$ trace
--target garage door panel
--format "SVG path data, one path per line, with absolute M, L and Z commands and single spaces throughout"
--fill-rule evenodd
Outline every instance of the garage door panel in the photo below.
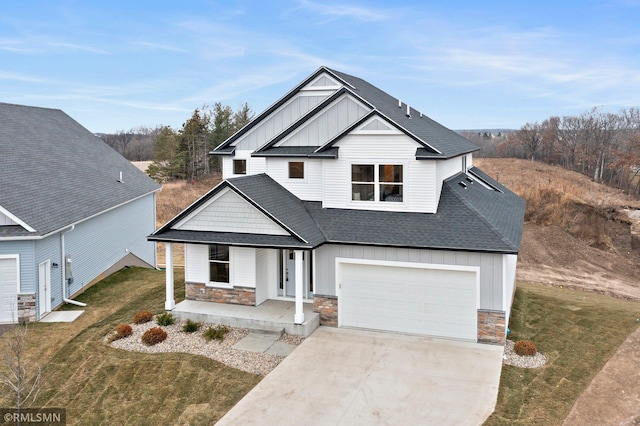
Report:
M 341 267 L 341 293 L 339 298 L 340 308 L 341 326 L 347 326 L 437 336 L 477 340 L 477 302 L 476 273 L 472 271 L 465 271 L 430 269 L 426 267 L 409 267 L 356 264 L 344 263 Z

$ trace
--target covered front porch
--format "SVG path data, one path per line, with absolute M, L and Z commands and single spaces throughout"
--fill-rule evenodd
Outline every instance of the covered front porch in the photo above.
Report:
M 320 316 L 314 311 L 312 303 L 303 303 L 304 321 L 299 324 L 294 322 L 294 315 L 296 311 L 295 302 L 276 300 L 268 300 L 257 306 L 250 306 L 189 300 L 185 300 L 175 305 L 171 312 L 176 317 L 182 319 L 189 319 L 200 322 L 225 325 L 244 328 L 270 330 L 283 330 L 289 334 L 307 337 L 319 326 Z

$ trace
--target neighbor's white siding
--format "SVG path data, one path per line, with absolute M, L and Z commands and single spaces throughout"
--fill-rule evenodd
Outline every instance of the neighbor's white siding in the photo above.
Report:
M 323 179 L 323 161 L 320 159 L 296 158 L 269 158 L 267 162 L 267 174 L 297 197 L 306 201 L 322 201 Z M 288 163 L 291 161 L 304 161 L 304 179 L 289 179 L 288 174 Z
M 375 135 L 350 134 L 343 138 L 335 145 L 339 147 L 339 159 L 326 161 L 324 171 L 323 208 L 339 208 L 433 213 L 437 207 L 437 201 L 435 187 L 436 170 L 435 161 L 425 160 L 415 160 L 416 149 L 420 146 L 406 135 Z M 404 176 L 404 199 L 403 203 L 351 201 L 351 164 L 402 164 Z
M 289 235 L 285 230 L 236 193 L 228 188 L 223 190 L 215 197 L 206 204 L 202 206 L 176 225 L 174 229 L 197 231 L 208 231 L 266 234 L 273 235 Z
M 414 262 L 430 264 L 465 266 L 474 266 L 480 268 L 480 309 L 503 311 L 503 255 L 498 254 L 440 250 L 416 249 L 346 245 L 326 244 L 316 249 L 314 258 L 316 274 L 315 293 L 321 295 L 335 295 L 335 258 L 365 259 L 404 262 Z

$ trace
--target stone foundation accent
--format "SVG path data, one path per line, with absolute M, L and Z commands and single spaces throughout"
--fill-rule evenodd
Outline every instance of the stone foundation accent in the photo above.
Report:
M 337 327 L 338 325 L 338 300 L 336 296 L 330 296 L 314 295 L 314 312 L 319 313 L 320 315 L 320 325 L 326 326 Z
M 199 283 L 185 283 L 185 288 L 186 292 L 185 297 L 188 300 L 222 303 L 255 306 L 255 288 L 234 286 L 233 288 L 224 288 L 212 287 Z
M 17 295 L 17 307 L 18 321 L 21 323 L 36 322 L 36 298 L 35 293 L 21 293 Z
M 479 343 L 487 343 L 501 345 L 505 345 L 506 335 L 505 313 L 501 311 L 478 310 L 478 333 L 477 337 Z

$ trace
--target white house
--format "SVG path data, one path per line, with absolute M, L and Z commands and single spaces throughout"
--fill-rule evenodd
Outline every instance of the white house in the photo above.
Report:
M 155 244 L 148 242 L 145 237 L 155 229 L 155 194 L 161 187 L 101 140 L 60 110 L 0 103 L 0 323 L 38 320 L 65 302 L 72 302 L 75 295 L 106 275 L 125 266 L 134 265 L 152 267 L 155 263 Z
M 185 289 L 189 300 L 257 306 L 270 299 L 295 300 L 294 323 L 304 323 L 303 303 L 313 303 L 323 325 L 365 328 L 503 344 L 514 291 L 516 261 L 522 233 L 524 201 L 474 166 L 472 154 L 478 148 L 466 139 L 363 80 L 323 66 L 210 153 L 222 157 L 224 181 L 149 237 L 153 241 L 165 241 L 171 254 L 171 243 L 185 243 Z M 174 309 L 172 263 L 168 254 L 166 309 Z

